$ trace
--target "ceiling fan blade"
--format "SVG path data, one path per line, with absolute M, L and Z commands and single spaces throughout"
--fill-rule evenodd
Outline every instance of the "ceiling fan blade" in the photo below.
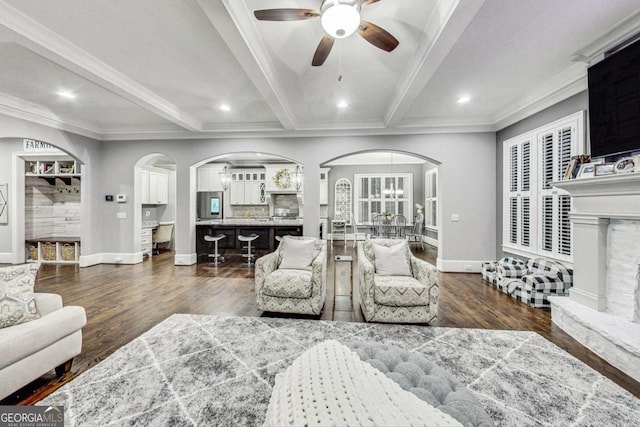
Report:
M 398 46 L 399 42 L 397 39 L 385 30 L 367 21 L 362 20 L 358 29 L 357 30 L 362 37 L 370 43 L 379 48 L 388 52 L 390 52 Z
M 276 9 L 258 10 L 254 11 L 254 15 L 258 20 L 267 21 L 289 21 L 310 19 L 322 15 L 318 11 L 310 9 L 303 9 L 283 8 L 281 9 Z
M 325 35 L 321 40 L 315 52 L 312 62 L 312 66 L 319 66 L 323 65 L 327 58 L 331 50 L 335 40 L 334 38 L 329 36 L 330 35 Z
M 365 0 L 362 4 L 362 6 L 364 6 L 375 3 L 381 0 Z

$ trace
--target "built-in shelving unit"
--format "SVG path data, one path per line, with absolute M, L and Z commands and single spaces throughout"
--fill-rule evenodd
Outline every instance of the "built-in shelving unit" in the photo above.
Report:
M 51 156 L 43 155 L 42 158 L 25 160 L 25 242 L 27 254 L 27 261 L 49 263 L 78 263 L 80 254 L 80 224 L 81 180 L 80 165 L 74 160 L 65 156 Z

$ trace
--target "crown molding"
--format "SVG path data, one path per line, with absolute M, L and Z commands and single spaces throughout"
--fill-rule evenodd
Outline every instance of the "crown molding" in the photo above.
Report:
M 104 134 L 100 130 L 92 127 L 90 123 L 75 120 L 57 115 L 41 106 L 6 94 L 0 93 L 0 114 L 16 118 L 30 122 L 88 137 L 93 139 L 100 140 Z
M 573 60 L 584 62 L 591 65 L 601 60 L 604 56 L 605 52 L 619 45 L 635 35 L 638 35 L 640 27 L 640 9 L 621 21 L 615 24 L 600 37 L 581 48 L 573 54 Z
M 0 1 L 0 24 L 16 34 L 16 43 L 32 51 L 110 91 L 132 102 L 150 112 L 176 124 L 185 129 L 192 131 L 198 131 L 201 127 L 201 123 L 181 110 L 175 105 L 118 71 L 76 46 L 41 24 L 4 2 Z
M 547 81 L 543 85 L 539 86 L 515 102 L 509 105 L 496 114 L 492 121 L 494 125 L 494 130 L 498 131 L 560 102 L 587 89 L 587 69 L 584 63 L 576 63 Z

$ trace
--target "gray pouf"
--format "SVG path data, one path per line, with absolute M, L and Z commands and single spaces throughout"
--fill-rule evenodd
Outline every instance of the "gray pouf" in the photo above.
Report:
M 453 417 L 466 427 L 485 426 L 494 426 L 493 421 L 485 411 L 471 391 L 458 381 L 454 376 L 422 356 L 401 348 L 384 344 L 369 342 L 352 342 L 346 344 L 363 360 L 384 373 L 400 385 L 403 389 L 411 392 L 431 405 Z

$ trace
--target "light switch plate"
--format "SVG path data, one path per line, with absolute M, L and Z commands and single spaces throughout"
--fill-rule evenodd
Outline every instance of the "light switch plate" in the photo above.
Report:
M 120 219 L 126 219 L 127 217 L 127 216 L 126 212 L 118 212 L 117 214 L 117 218 Z

